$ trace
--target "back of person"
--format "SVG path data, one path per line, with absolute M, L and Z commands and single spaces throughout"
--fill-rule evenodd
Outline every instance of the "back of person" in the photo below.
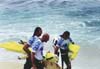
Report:
M 23 49 L 27 54 L 28 58 L 27 56 L 26 61 L 24 65 L 24 69 L 31 69 L 32 68 L 31 55 L 31 51 L 29 49 L 30 46 L 31 48 L 35 41 L 37 41 L 39 39 L 39 35 L 40 37 L 42 33 L 42 29 L 40 27 L 36 27 L 32 36 L 28 41 L 27 44 L 26 42 L 23 48 Z
M 70 43 L 73 43 L 70 37 L 70 33 L 67 31 L 66 31 L 61 35 L 60 35 L 56 42 L 56 44 L 55 48 L 56 46 L 55 50 L 55 54 L 57 54 L 58 50 L 59 49 L 60 49 L 62 62 L 62 69 L 63 69 L 63 63 L 64 61 L 67 66 L 67 69 L 71 69 L 71 63 L 69 59 L 68 54 L 69 50 L 68 47 Z
M 37 42 L 36 40 L 32 46 L 32 55 L 31 53 L 32 63 L 33 69 L 36 69 L 34 68 L 39 69 L 43 69 L 44 67 L 42 62 L 43 60 L 43 50 L 44 46 L 43 43 L 48 41 L 49 39 L 49 35 L 47 34 L 45 34 L 41 37 L 43 38 L 40 38 Z
M 35 58 L 38 60 L 43 60 L 43 44 L 41 40 L 39 38 L 37 41 L 36 40 L 32 46 L 32 52 L 35 52 Z

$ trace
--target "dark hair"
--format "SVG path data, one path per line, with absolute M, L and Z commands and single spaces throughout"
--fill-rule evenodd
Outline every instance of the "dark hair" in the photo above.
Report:
M 39 31 L 43 31 L 42 30 L 40 27 L 36 27 L 34 31 L 33 36 L 38 35 Z
M 70 32 L 69 31 L 65 31 L 63 34 L 67 35 L 65 36 L 70 36 Z
M 64 37 L 69 37 L 70 36 L 70 32 L 69 31 L 65 31 L 65 33 L 64 31 L 62 35 L 59 36 L 63 37 L 66 36 Z

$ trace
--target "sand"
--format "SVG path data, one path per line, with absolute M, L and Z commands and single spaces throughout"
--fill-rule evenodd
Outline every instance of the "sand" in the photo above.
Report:
M 0 62 L 0 69 L 23 69 L 23 64 L 22 63 L 12 62 Z

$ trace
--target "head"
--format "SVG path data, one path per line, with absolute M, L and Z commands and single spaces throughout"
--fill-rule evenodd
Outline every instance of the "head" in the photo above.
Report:
M 69 31 L 65 31 L 61 36 L 62 38 L 67 39 L 70 37 L 70 32 Z
M 33 36 L 37 36 L 37 37 L 41 36 L 42 32 L 42 29 L 40 27 L 36 27 L 34 31 L 34 32 Z
M 43 34 L 42 38 L 42 42 L 47 42 L 48 41 L 50 36 L 48 36 L 50 35 L 46 33 L 44 34 Z

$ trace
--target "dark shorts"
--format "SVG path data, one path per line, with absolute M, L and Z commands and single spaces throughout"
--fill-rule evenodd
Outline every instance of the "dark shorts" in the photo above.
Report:
M 37 68 L 38 69 L 43 69 L 44 67 L 43 61 L 37 60 L 36 57 L 34 62 Z
M 24 65 L 24 69 L 31 69 L 32 67 L 32 65 L 31 58 L 27 58 L 25 64 Z

